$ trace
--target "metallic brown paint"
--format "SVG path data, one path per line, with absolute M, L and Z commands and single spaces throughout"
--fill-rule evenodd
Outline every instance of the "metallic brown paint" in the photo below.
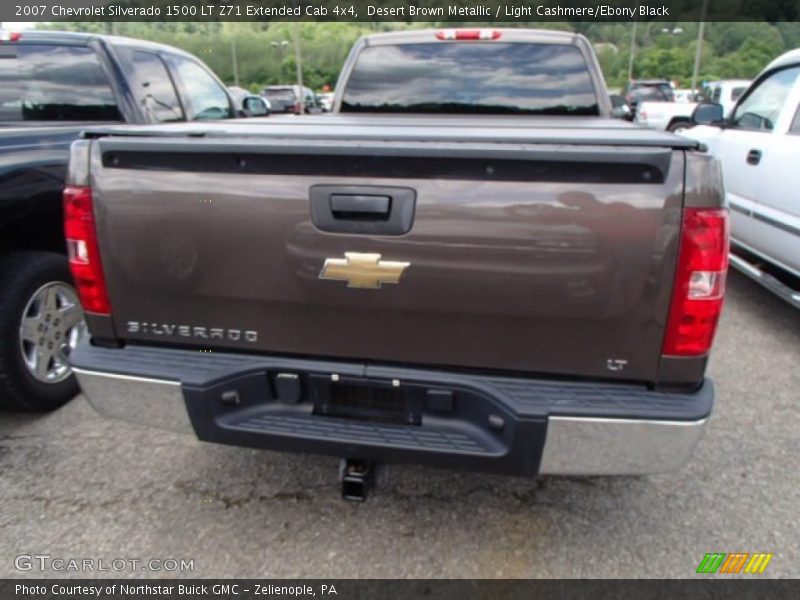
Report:
M 657 378 L 659 355 L 674 268 L 684 180 L 684 153 L 676 149 L 664 184 L 611 184 L 393 179 L 389 178 L 347 178 L 248 174 L 243 176 L 104 168 L 94 152 L 92 171 L 101 248 L 117 326 L 129 320 L 258 330 L 258 344 L 219 342 L 220 347 L 253 351 L 508 370 L 576 376 L 653 381 Z M 312 225 L 309 212 L 308 187 L 316 183 L 414 187 L 418 194 L 417 212 L 412 230 L 406 235 L 389 237 L 322 233 Z M 375 253 L 413 263 L 401 285 L 385 286 L 367 294 L 318 279 L 324 259 L 353 251 Z M 156 335 L 128 335 L 131 341 L 169 341 Z M 608 360 L 627 360 L 624 371 L 609 371 Z

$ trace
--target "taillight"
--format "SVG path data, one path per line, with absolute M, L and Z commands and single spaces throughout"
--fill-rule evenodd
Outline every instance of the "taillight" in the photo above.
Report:
M 84 310 L 91 313 L 110 315 L 111 309 L 100 258 L 93 212 L 92 194 L 89 187 L 68 185 L 63 191 L 64 211 L 64 224 L 70 268 Z
M 502 34 L 500 30 L 486 29 L 448 29 L 436 31 L 436 37 L 440 40 L 496 40 L 500 38 Z
M 0 31 L 0 41 L 5 41 L 16 42 L 20 40 L 22 36 L 20 32 L 8 32 Z
M 729 231 L 727 210 L 718 209 L 685 208 L 683 212 L 678 260 L 673 293 L 662 352 L 666 355 L 681 356 L 696 356 L 706 354 L 710 349 L 722 307 L 728 263 Z

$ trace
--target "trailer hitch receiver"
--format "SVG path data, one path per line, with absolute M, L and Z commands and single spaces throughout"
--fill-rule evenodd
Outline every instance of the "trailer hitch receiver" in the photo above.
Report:
M 374 466 L 371 461 L 351 459 L 342 459 L 339 472 L 343 499 L 356 502 L 363 502 L 367 499 L 368 493 L 374 482 Z

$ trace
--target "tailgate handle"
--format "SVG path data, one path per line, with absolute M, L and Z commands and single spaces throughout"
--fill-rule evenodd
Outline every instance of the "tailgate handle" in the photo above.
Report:
M 375 219 L 384 220 L 388 219 L 390 213 L 391 199 L 389 196 L 332 194 L 330 197 L 331 209 L 334 219 Z
M 342 185 L 314 185 L 309 188 L 311 219 L 316 228 L 322 231 L 336 233 L 374 235 L 402 235 L 408 233 L 411 229 L 415 215 L 416 191 L 410 188 L 386 186 Z

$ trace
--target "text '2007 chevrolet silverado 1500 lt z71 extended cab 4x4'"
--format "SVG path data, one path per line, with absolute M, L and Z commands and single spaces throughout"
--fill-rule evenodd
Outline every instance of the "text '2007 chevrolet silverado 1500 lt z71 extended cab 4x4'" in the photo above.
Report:
M 727 261 L 727 220 L 718 165 L 690 140 L 612 120 L 605 83 L 587 40 L 572 34 L 517 30 L 459 31 L 380 34 L 358 42 L 343 70 L 332 115 L 244 126 L 235 123 L 99 129 L 73 145 L 69 184 L 65 192 L 67 238 L 92 337 L 70 356 L 84 392 L 100 413 L 196 434 L 201 440 L 261 448 L 333 454 L 345 458 L 345 494 L 362 498 L 366 462 L 402 461 L 516 474 L 614 474 L 658 472 L 678 468 L 688 459 L 712 409 L 713 387 L 703 373 L 721 305 Z

